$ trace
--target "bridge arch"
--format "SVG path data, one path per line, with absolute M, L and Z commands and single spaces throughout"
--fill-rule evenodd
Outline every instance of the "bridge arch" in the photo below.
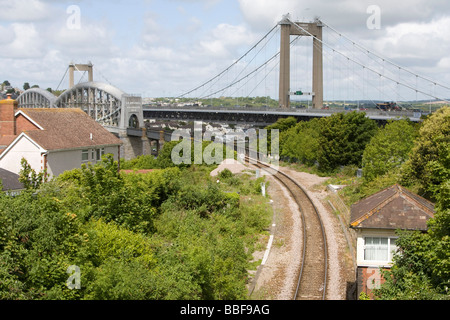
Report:
M 56 108 L 55 102 L 56 104 L 57 97 L 49 91 L 39 88 L 31 88 L 22 93 L 17 99 L 20 108 Z
M 58 97 L 55 104 L 58 108 L 80 108 L 96 121 L 105 126 L 119 127 L 121 119 L 122 103 L 125 92 L 111 85 L 98 82 L 87 82 L 85 83 L 81 83 L 67 90 Z

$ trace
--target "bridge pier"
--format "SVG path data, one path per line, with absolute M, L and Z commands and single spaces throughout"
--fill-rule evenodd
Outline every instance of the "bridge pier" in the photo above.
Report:
M 139 136 L 131 136 L 127 134 L 127 130 L 119 130 L 119 137 L 123 143 L 121 147 L 121 153 L 122 157 L 126 160 L 130 160 L 142 155 L 151 155 L 151 140 L 147 136 L 145 128 L 142 128 L 142 136 L 138 137 Z

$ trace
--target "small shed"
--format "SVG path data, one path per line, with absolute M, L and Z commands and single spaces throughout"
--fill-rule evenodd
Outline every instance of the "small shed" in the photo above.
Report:
M 23 190 L 25 189 L 23 185 L 19 180 L 19 175 L 1 168 L 0 169 L 0 180 L 2 183 L 2 191 L 3 191 L 10 195 L 15 195 L 19 193 Z
M 362 290 L 371 296 L 371 290 L 379 287 L 382 281 L 380 274 L 380 268 L 387 269 L 391 267 L 393 255 L 397 249 L 396 244 L 397 237 L 395 231 L 399 229 L 404 230 L 412 230 L 427 231 L 427 221 L 434 216 L 434 204 L 412 192 L 397 184 L 378 192 L 354 204 L 351 208 L 351 218 L 350 227 L 356 231 L 357 237 L 357 271 L 358 297 Z

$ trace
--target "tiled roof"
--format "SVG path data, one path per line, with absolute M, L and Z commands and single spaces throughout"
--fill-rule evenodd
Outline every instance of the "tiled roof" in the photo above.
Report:
M 394 185 L 370 196 L 354 204 L 351 209 L 351 220 L 350 224 L 354 228 L 399 229 L 414 230 L 427 230 L 427 220 L 434 217 L 434 204 L 398 185 Z
M 104 128 L 79 108 L 48 108 L 46 109 L 19 109 L 26 115 L 41 126 L 45 130 L 35 130 L 25 131 L 26 134 L 43 148 L 50 151 L 68 149 L 73 149 L 87 147 L 121 145 L 121 140 Z

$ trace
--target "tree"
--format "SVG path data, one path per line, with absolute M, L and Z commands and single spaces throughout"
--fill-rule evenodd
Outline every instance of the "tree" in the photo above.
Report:
M 353 111 L 349 113 L 338 113 L 326 118 L 322 118 L 319 134 L 319 144 L 318 155 L 319 169 L 324 172 L 329 172 L 334 170 L 340 166 L 352 165 L 361 166 L 363 153 L 366 146 L 377 131 L 377 126 L 376 122 L 366 117 L 365 113 Z
M 42 171 L 38 173 L 33 169 L 31 167 L 25 158 L 21 158 L 21 167 L 22 167 L 19 173 L 19 182 L 21 182 L 24 186 L 24 188 L 29 190 L 32 189 L 38 189 L 41 185 L 43 183 L 47 181 L 47 177 L 46 170 Z
M 386 299 L 449 299 L 450 275 L 450 128 L 450 107 L 443 107 L 426 119 L 419 131 L 419 135 L 412 150 L 410 158 L 406 164 L 403 182 L 410 183 L 417 181 L 422 185 L 425 194 L 436 201 L 434 218 L 428 220 L 428 231 L 424 233 L 405 231 L 401 233 L 396 243 L 400 251 L 394 258 L 394 268 L 383 277 L 387 280 L 382 286 L 378 293 L 381 298 Z
M 392 120 L 373 137 L 365 149 L 363 155 L 362 163 L 363 169 L 363 174 L 366 181 L 371 181 L 377 177 L 383 175 L 391 170 L 398 168 L 407 160 L 417 134 L 415 128 L 411 122 L 407 120 Z
M 27 82 L 25 82 L 23 86 L 23 88 L 25 91 L 31 88 L 30 84 Z
M 266 127 L 267 130 L 276 129 L 280 130 L 280 132 L 282 132 L 289 129 L 297 124 L 297 120 L 293 117 L 289 117 L 285 118 L 282 118 L 278 119 L 275 123 Z
M 439 191 L 442 184 L 450 179 L 450 107 L 443 107 L 428 117 L 423 123 L 419 131 L 419 134 L 409 160 L 405 166 L 404 182 L 410 184 L 414 181 L 418 181 L 422 186 L 426 195 L 432 198 L 437 198 Z
M 280 150 L 281 156 L 287 158 L 292 161 L 299 161 L 302 163 L 309 165 L 313 165 L 317 159 L 317 154 L 319 146 L 319 137 L 320 119 L 312 119 L 309 121 L 301 121 L 294 127 L 289 128 L 287 131 L 281 133 L 280 140 Z

